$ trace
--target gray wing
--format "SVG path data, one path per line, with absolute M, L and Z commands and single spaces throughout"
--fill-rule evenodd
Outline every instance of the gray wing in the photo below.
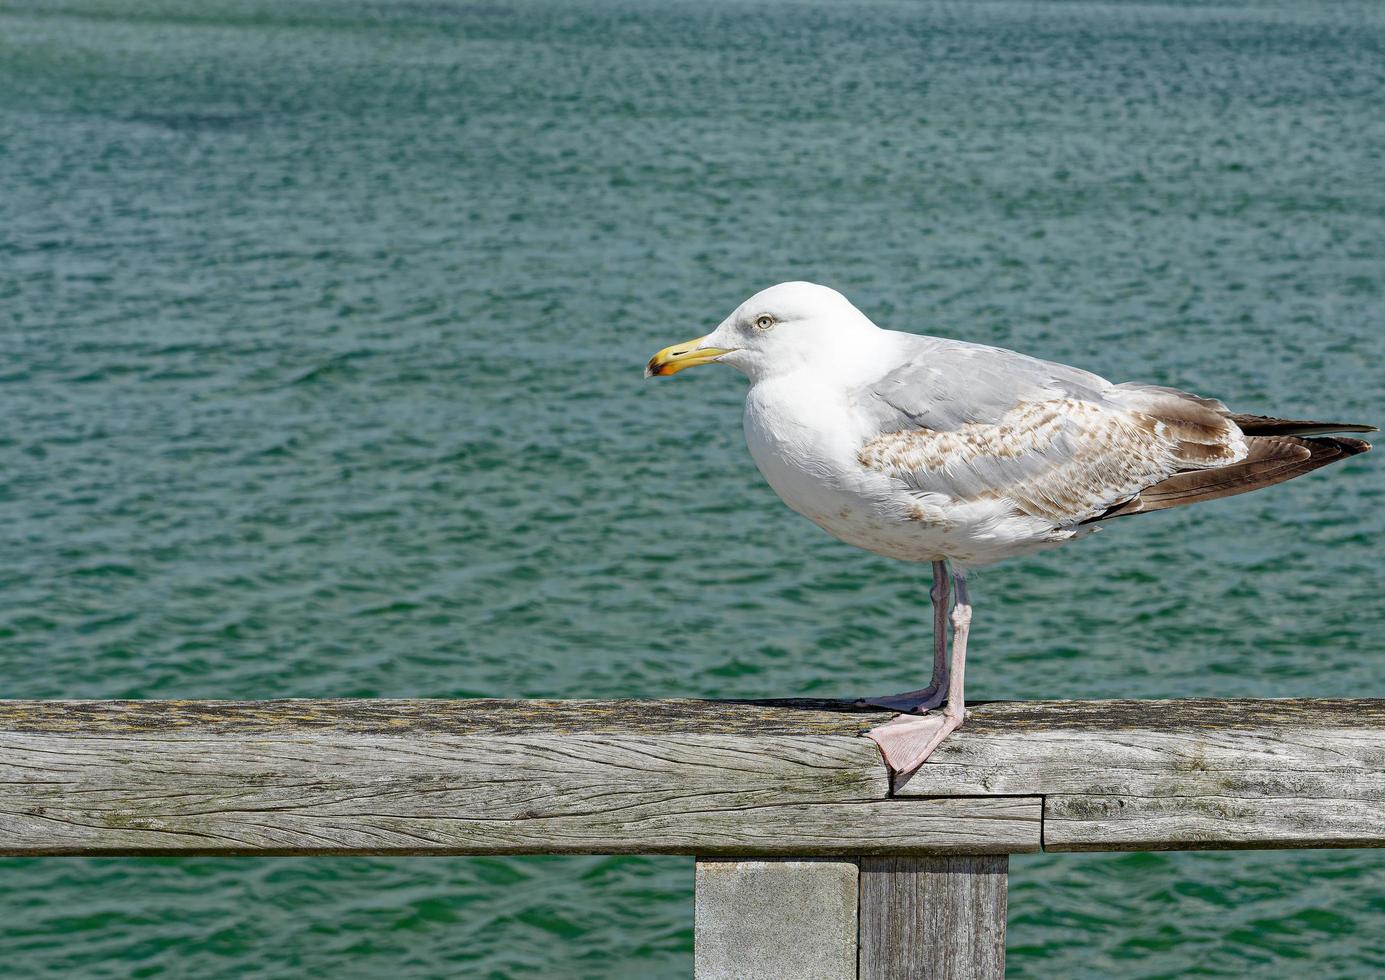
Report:
M 882 431 L 914 425 L 938 431 L 949 431 L 969 423 L 995 423 L 1018 402 L 1063 397 L 1097 400 L 1112 384 L 1095 374 L 1055 362 L 1049 362 L 1005 349 L 913 334 L 895 333 L 901 365 L 864 389 L 858 401 L 875 415 Z
M 861 466 L 893 475 L 922 497 L 945 498 L 953 504 L 993 499 L 1008 502 L 1016 511 L 1068 527 L 1095 518 L 1176 474 L 1234 464 L 1247 457 L 1247 442 L 1222 403 L 1168 388 L 1139 384 L 1113 385 L 1094 374 L 1001 349 L 931 338 L 900 335 L 902 364 L 857 393 L 857 403 L 871 417 L 873 433 L 857 456 Z

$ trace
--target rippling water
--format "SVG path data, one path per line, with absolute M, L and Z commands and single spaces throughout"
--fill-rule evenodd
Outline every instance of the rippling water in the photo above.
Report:
M 653 349 L 705 330 L 754 289 L 791 277 L 835 284 L 882 324 L 1014 347 L 1107 374 L 1190 387 L 1249 411 L 1381 421 L 1385 350 L 1385 12 L 1376 4 L 606 2 L 257 2 L 253 0 L 11 0 L 0 8 L 0 649 L 8 697 L 853 695 L 915 680 L 929 641 L 924 571 L 848 549 L 785 510 L 756 475 L 739 435 L 740 377 L 713 368 L 646 385 L 639 371 Z M 691 966 L 691 871 L 683 859 L 5 861 L 0 958 L 13 976 L 683 976 Z M 1385 491 L 1369 456 L 1267 492 L 1130 521 L 1086 542 L 979 574 L 971 697 L 1385 695 Z M 1385 971 L 1385 858 L 1374 852 L 1027 856 L 1014 862 L 1010 924 L 1012 976 L 1322 975 L 1371 977 Z

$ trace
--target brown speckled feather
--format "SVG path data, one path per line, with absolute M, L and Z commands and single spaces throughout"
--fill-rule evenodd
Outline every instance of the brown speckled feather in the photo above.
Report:
M 1116 506 L 1085 523 L 1137 513 L 1144 513 L 1243 493 L 1280 483 L 1342 459 L 1368 451 L 1371 445 L 1361 440 L 1346 438 L 1248 435 L 1249 451 L 1245 459 L 1231 465 L 1179 473 L 1145 489 L 1132 499 Z M 1351 431 L 1370 431 L 1371 427 L 1352 427 Z M 1325 423 L 1297 423 L 1292 425 L 1320 425 Z M 1286 420 L 1267 420 L 1276 423 Z
M 1010 501 L 1018 512 L 1068 527 L 1096 518 L 1174 474 L 1238 463 L 1249 452 L 1246 440 L 1219 403 L 1167 389 L 1125 385 L 1103 400 L 1067 398 L 1018 403 L 993 422 L 971 422 L 946 432 L 920 428 L 883 433 L 863 445 L 857 459 L 862 467 L 895 475 L 918 494 L 959 504 L 990 498 Z

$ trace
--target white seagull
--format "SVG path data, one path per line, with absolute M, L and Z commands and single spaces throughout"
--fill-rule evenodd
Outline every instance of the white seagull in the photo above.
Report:
M 893 773 L 912 773 L 965 718 L 963 675 L 971 612 L 966 570 L 1073 540 L 1112 518 L 1228 496 L 1281 482 L 1370 449 L 1365 441 L 1322 434 L 1373 431 L 1375 427 L 1233 414 L 1219 401 L 1156 385 L 1111 382 L 1086 371 L 994 347 L 881 329 L 833 288 L 791 281 L 763 290 L 744 302 L 709 335 L 660 350 L 648 363 L 645 376 L 663 376 L 712 361 L 730 365 L 749 377 L 743 421 L 748 448 L 764 478 L 787 505 L 844 542 L 899 560 L 933 563 L 934 668 L 929 686 L 902 694 L 861 699 L 860 704 L 903 712 L 869 732 Z M 951 664 L 947 658 L 950 565 L 955 594 Z

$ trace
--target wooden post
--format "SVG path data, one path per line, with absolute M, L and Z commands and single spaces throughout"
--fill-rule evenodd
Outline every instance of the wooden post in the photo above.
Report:
M 1004 977 L 1008 858 L 1004 855 L 868 858 L 861 861 L 859 887 L 859 980 L 1000 980 Z
M 697 861 L 695 884 L 695 979 L 705 980 L 855 980 L 857 973 L 858 866 L 851 860 L 704 860 Z
M 696 868 L 695 929 L 695 980 L 985 980 L 1002 980 L 1004 972 L 1008 856 L 1003 855 L 865 857 L 855 861 L 699 859 Z

